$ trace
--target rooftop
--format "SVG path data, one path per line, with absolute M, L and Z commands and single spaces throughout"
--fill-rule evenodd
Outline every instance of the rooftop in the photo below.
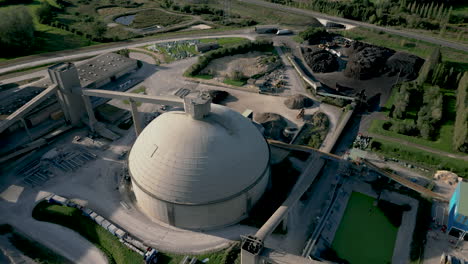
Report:
M 79 79 L 82 86 L 85 87 L 90 84 L 110 77 L 116 73 L 120 72 L 137 63 L 135 60 L 115 53 L 107 53 L 98 56 L 79 65 L 77 65 L 77 70 L 79 75 Z
M 459 184 L 460 184 L 460 188 L 458 209 L 458 213 L 465 216 L 468 216 L 468 182 L 461 181 Z

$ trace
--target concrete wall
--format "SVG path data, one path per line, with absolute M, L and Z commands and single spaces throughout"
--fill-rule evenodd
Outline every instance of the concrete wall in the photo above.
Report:
M 227 200 L 216 203 L 201 205 L 185 205 L 172 203 L 152 197 L 142 190 L 134 183 L 133 188 L 139 208 L 149 217 L 159 221 L 182 228 L 193 229 L 210 229 L 222 227 L 234 224 L 247 217 L 249 209 L 258 201 L 264 192 L 269 181 L 270 173 L 269 168 L 258 183 L 249 190 L 237 196 Z

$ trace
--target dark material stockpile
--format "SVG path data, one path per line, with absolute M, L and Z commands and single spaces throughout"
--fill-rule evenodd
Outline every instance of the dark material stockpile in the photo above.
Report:
M 424 60 L 419 57 L 402 52 L 395 52 L 394 50 L 356 41 L 351 44 L 348 52 L 349 58 L 344 74 L 346 76 L 354 79 L 363 80 L 380 76 L 387 73 L 392 75 L 400 73 L 400 76 L 409 79 L 415 79 Z
M 229 93 L 225 91 L 217 90 L 210 90 L 208 93 L 212 99 L 212 103 L 219 104 L 225 100 L 229 95 Z
M 403 52 L 396 52 L 387 60 L 386 67 L 387 72 L 392 75 L 398 74 L 402 77 L 406 77 L 407 80 L 411 80 L 415 79 L 418 75 L 420 69 L 424 62 L 424 60 L 417 56 Z
M 313 100 L 305 96 L 300 94 L 296 94 L 287 98 L 284 102 L 285 105 L 290 109 L 299 109 L 307 107 L 311 107 L 313 104 Z
M 286 121 L 281 115 L 273 113 L 259 113 L 254 116 L 255 121 L 259 123 L 264 127 L 265 131 L 265 136 L 274 139 L 280 139 L 282 136 L 282 132 L 287 125 Z
M 303 55 L 306 62 L 313 72 L 317 72 L 321 73 L 332 72 L 338 70 L 339 65 L 336 56 L 332 54 L 325 50 L 318 48 L 303 48 Z

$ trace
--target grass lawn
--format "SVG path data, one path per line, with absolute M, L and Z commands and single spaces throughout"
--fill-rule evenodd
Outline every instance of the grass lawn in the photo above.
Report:
M 375 199 L 360 193 L 353 192 L 351 196 L 331 247 L 336 251 L 339 257 L 347 260 L 353 264 L 365 264 L 369 263 L 378 264 L 384 264 L 391 263 L 394 246 L 396 240 L 398 228 L 394 227 L 380 209 L 372 204 Z
M 444 117 L 439 132 L 439 136 L 436 141 L 429 140 L 419 137 L 409 136 L 401 134 L 388 130 L 383 129 L 383 124 L 387 121 L 383 120 L 373 120 L 369 129 L 369 132 L 404 140 L 417 144 L 431 148 L 455 154 L 464 154 L 461 152 L 453 150 L 453 142 L 452 144 L 454 129 L 454 122 L 456 114 L 456 96 L 454 90 L 445 89 L 441 89 L 443 96 L 443 111 Z M 401 122 L 414 120 L 417 116 L 417 111 L 410 108 L 407 112 L 407 120 L 391 119 L 391 123 L 395 124 Z M 393 104 L 394 99 L 398 89 L 394 88 L 391 96 L 385 105 L 383 111 L 389 114 L 389 110 Z M 419 109 L 419 106 L 415 107 Z
M 458 154 L 464 154 L 453 150 L 452 145 L 453 134 L 454 126 L 452 121 L 451 124 L 445 124 L 441 126 L 440 131 L 440 135 L 438 139 L 434 141 L 424 139 L 424 138 L 409 136 L 397 133 L 392 131 L 386 130 L 382 128 L 383 124 L 387 121 L 383 120 L 373 120 L 369 129 L 369 132 L 398 139 L 400 139 L 431 148 L 441 150 L 447 152 Z M 392 118 L 393 123 L 395 123 Z
M 243 80 L 238 81 L 234 80 L 232 80 L 227 78 L 222 82 L 229 85 L 231 85 L 240 87 L 244 85 L 245 85 L 246 82 Z
M 222 47 L 232 46 L 241 44 L 245 42 L 247 42 L 251 41 L 245 38 L 237 37 L 227 37 L 225 38 L 212 38 L 200 39 L 200 42 L 203 43 L 210 43 L 214 42 L 219 44 Z
M 407 38 L 382 32 L 381 33 L 371 30 L 358 27 L 349 30 L 337 32 L 344 36 L 353 39 L 397 50 L 398 51 L 403 51 L 417 55 L 424 59 L 429 56 L 436 45 L 430 43 Z M 463 65 L 464 68 L 468 67 L 468 53 L 444 47 L 441 49 L 443 61 L 448 61 L 457 63 Z
M 468 163 L 462 160 L 438 155 L 405 145 L 380 139 L 374 139 L 372 140 L 381 146 L 377 149 L 372 149 L 375 151 L 385 156 L 391 157 L 417 164 L 426 167 L 431 168 L 435 170 L 448 170 L 452 171 L 457 174 L 461 177 L 468 177 Z
M 159 25 L 164 27 L 174 25 L 190 20 L 192 18 L 189 16 L 184 16 L 171 13 L 162 11 L 157 9 L 151 9 L 137 12 L 134 20 L 130 25 L 131 27 L 138 28 L 143 28 L 152 26 Z

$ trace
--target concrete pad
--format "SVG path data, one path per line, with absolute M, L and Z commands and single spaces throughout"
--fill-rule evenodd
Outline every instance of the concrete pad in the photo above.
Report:
M 0 197 L 5 200 L 10 202 L 15 203 L 17 202 L 20 196 L 24 189 L 24 187 L 15 185 L 11 185 L 4 191 L 0 194 Z

